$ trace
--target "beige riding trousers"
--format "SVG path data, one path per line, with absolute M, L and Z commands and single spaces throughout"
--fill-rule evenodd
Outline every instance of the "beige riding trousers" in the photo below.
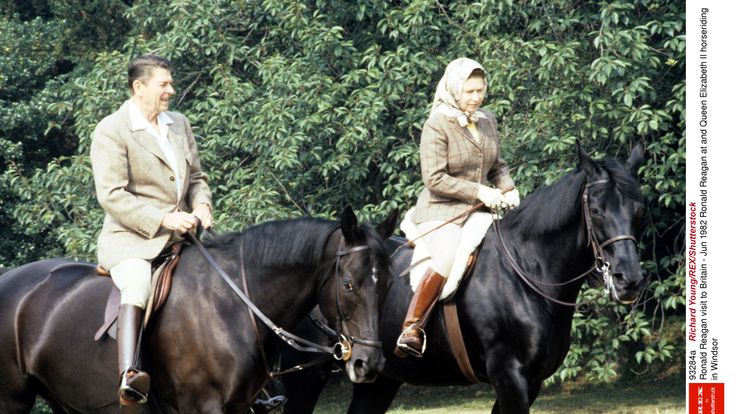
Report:
M 137 258 L 123 259 L 116 265 L 110 269 L 111 278 L 121 293 L 121 304 L 131 304 L 139 307 L 145 309 L 150 291 L 151 287 L 151 277 L 152 273 L 151 266 L 151 261 Z

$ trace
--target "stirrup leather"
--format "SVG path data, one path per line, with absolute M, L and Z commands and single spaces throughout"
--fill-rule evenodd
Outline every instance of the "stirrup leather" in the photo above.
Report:
M 423 328 L 418 324 L 413 324 L 403 330 L 401 334 L 397 340 L 396 347 L 402 351 L 406 352 L 406 353 L 418 358 L 421 358 L 425 352 L 427 343 L 426 338 L 426 334 Z M 401 342 L 405 335 L 412 329 L 416 329 L 420 332 L 420 336 L 422 343 L 421 351 L 416 350 L 407 344 Z
M 148 400 L 148 394 L 140 391 L 134 388 L 129 385 L 130 380 L 134 379 L 141 371 L 132 367 L 125 370 L 121 375 L 121 381 L 118 395 L 121 401 L 123 401 L 134 404 L 145 404 Z M 132 400 L 127 397 L 133 397 L 133 400 Z

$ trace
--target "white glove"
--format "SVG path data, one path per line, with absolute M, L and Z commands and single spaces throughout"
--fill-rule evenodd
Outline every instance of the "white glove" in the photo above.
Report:
M 512 209 L 519 206 L 520 202 L 520 195 L 518 190 L 516 188 L 506 191 L 503 195 L 504 201 L 507 206 Z
M 485 207 L 495 208 L 500 206 L 504 200 L 503 195 L 500 190 L 483 185 L 479 185 L 477 194 L 477 198 L 487 206 Z

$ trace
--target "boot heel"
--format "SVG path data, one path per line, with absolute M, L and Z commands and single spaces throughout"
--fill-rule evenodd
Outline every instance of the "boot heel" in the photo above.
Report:
M 398 345 L 398 343 L 393 352 L 394 355 L 400 358 L 407 358 L 409 355 L 402 349 L 401 345 Z

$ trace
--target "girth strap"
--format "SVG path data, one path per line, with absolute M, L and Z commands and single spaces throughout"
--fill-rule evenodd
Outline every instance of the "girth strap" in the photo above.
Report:
M 472 367 L 470 363 L 460 326 L 457 311 L 456 302 L 453 300 L 444 304 L 443 308 L 445 321 L 448 337 L 453 355 L 463 375 L 472 383 L 479 383 L 480 381 L 475 375 Z

